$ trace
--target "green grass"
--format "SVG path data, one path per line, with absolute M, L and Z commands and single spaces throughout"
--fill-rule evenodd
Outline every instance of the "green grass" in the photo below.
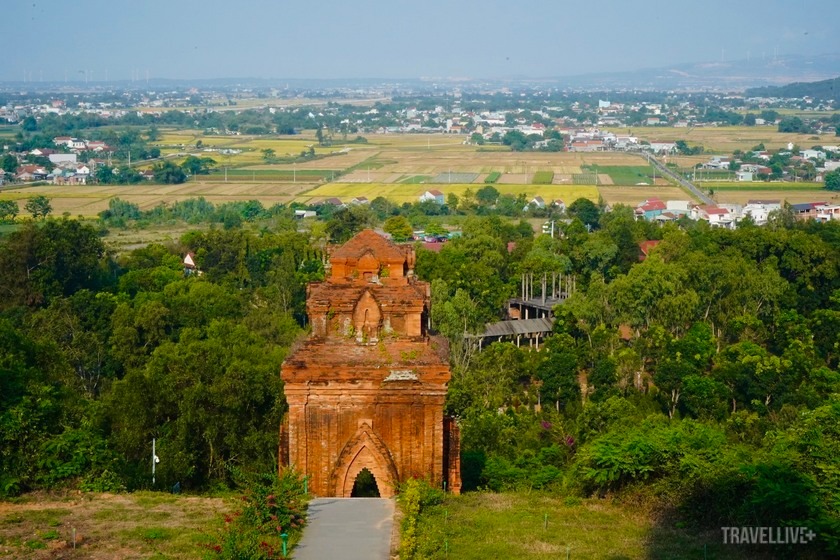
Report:
M 429 182 L 432 176 L 424 175 L 411 175 L 400 180 L 399 183 L 404 184 L 421 184 Z
M 595 173 L 606 174 L 612 179 L 614 185 L 622 185 L 626 186 L 635 185 L 639 183 L 645 183 L 652 184 L 652 179 L 654 171 L 651 166 L 603 166 L 595 164 L 583 167 Z
M 2 524 L 17 524 L 25 522 L 52 527 L 56 527 L 62 524 L 62 519 L 72 512 L 68 509 L 43 509 L 39 510 L 22 510 L 3 518 Z
M 681 528 L 676 521 L 656 521 L 649 515 L 637 512 L 634 508 L 594 499 L 579 500 L 535 492 L 503 493 L 498 494 L 477 492 L 448 497 L 442 505 L 426 509 L 422 514 L 418 533 L 421 537 L 421 551 L 425 557 L 432 559 L 482 560 L 487 558 L 534 559 L 629 559 L 633 558 L 701 560 L 705 558 L 724 560 L 751 557 L 742 547 L 726 547 L 722 542 L 720 531 L 703 531 Z
M 533 174 L 532 183 L 535 184 L 546 185 L 552 183 L 554 178 L 554 171 L 538 171 Z
M 500 173 L 502 172 L 494 171 L 489 173 L 487 177 L 485 178 L 484 182 L 488 184 L 496 183 L 500 178 L 502 174 Z

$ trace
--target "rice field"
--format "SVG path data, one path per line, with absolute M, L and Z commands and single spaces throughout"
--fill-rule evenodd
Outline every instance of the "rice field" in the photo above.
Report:
M 271 148 L 278 157 L 298 153 L 316 142 L 311 132 L 291 137 L 204 136 L 200 131 L 162 131 L 162 153 L 183 153 L 187 150 L 216 160 L 218 171 L 180 185 L 91 186 L 57 186 L 17 187 L 0 192 L 0 199 L 18 200 L 22 207 L 26 199 L 42 194 L 51 199 L 53 214 L 92 217 L 107 208 L 109 199 L 116 196 L 139 205 L 143 209 L 199 196 L 216 203 L 255 198 L 267 206 L 277 203 L 315 202 L 334 196 L 346 202 L 359 195 L 372 199 L 380 195 L 399 203 L 416 201 L 424 191 L 432 188 L 462 196 L 467 189 L 478 191 L 490 174 L 500 173 L 494 186 L 501 194 L 536 196 L 569 202 L 581 197 L 597 200 L 601 196 L 607 203 L 635 204 L 653 196 L 666 200 L 690 200 L 688 193 L 657 176 L 656 185 L 641 185 L 649 168 L 639 155 L 621 153 L 515 152 L 463 144 L 463 135 L 370 134 L 368 143 L 315 148 L 317 154 L 332 152 L 336 155 L 293 164 L 265 164 L 261 150 Z M 701 183 L 701 188 L 714 188 L 719 202 L 739 202 L 757 198 L 781 198 L 793 202 L 833 199 L 823 190 L 800 184 L 728 183 Z M 709 135 L 713 133 L 731 141 L 757 131 L 743 126 L 724 129 L 691 129 L 692 133 Z M 231 156 L 194 149 L 198 139 L 209 149 L 233 148 L 242 152 Z M 531 184 L 538 172 L 553 173 L 553 184 Z M 704 155 L 695 158 L 674 157 L 671 161 L 683 166 L 709 159 Z M 668 129 L 649 129 L 666 138 Z M 224 180 L 223 168 L 228 167 L 228 182 Z
M 779 133 L 776 126 L 732 126 L 682 128 L 658 127 L 638 127 L 629 131 L 641 140 L 654 141 L 668 141 L 685 140 L 690 147 L 702 146 L 707 154 L 731 154 L 735 149 L 748 150 L 762 142 L 768 150 L 786 147 L 789 142 L 807 147 L 823 143 L 836 144 L 833 136 L 820 137 L 808 134 L 786 133 Z M 607 129 L 617 134 L 628 134 L 628 128 Z
M 749 200 L 761 200 L 765 199 L 774 200 L 782 200 L 792 204 L 810 202 L 826 202 L 834 204 L 840 204 L 840 193 L 835 193 L 821 189 L 808 189 L 774 190 L 715 190 L 714 199 L 719 203 L 745 204 Z
M 646 199 L 654 197 L 664 201 L 671 200 L 696 200 L 681 188 L 673 186 L 610 186 L 600 185 L 596 188 L 604 201 L 611 205 L 620 204 L 635 206 Z
M 297 197 L 296 202 L 315 202 L 327 198 L 336 197 L 346 202 L 355 197 L 364 196 L 371 200 L 381 196 L 398 203 L 415 202 L 429 188 L 421 185 L 385 183 L 355 184 L 346 183 L 330 183 L 316 188 Z M 493 186 L 502 194 L 517 196 L 524 193 L 527 197 L 540 196 L 547 200 L 561 199 L 565 201 L 572 201 L 578 198 L 587 198 L 597 202 L 598 190 L 595 186 L 577 185 L 572 186 L 509 184 L 497 184 Z M 484 185 L 476 184 L 449 184 L 434 186 L 446 195 L 453 193 L 460 197 L 469 189 L 474 193 Z

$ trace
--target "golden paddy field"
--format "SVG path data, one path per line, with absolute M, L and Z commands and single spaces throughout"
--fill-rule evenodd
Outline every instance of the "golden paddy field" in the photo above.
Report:
M 434 188 L 447 195 L 452 193 L 461 198 L 468 189 L 474 192 L 483 185 L 469 184 L 452 184 L 428 186 L 422 185 L 371 183 L 360 184 L 348 183 L 328 183 L 296 197 L 297 202 L 316 202 L 325 198 L 336 197 L 346 202 L 355 197 L 364 196 L 371 199 L 381 196 L 398 203 L 414 202 L 427 190 Z M 507 185 L 499 184 L 493 186 L 502 194 L 517 196 L 523 194 L 529 198 L 540 196 L 547 200 L 561 199 L 568 203 L 580 198 L 588 198 L 594 201 L 598 200 L 598 188 L 594 186 L 580 185 L 563 186 L 559 185 Z
M 768 150 L 784 148 L 791 142 L 802 147 L 809 147 L 823 143 L 836 144 L 834 137 L 792 133 L 778 133 L 776 126 L 723 126 L 721 127 L 699 127 L 687 128 L 659 127 L 615 128 L 607 129 L 617 134 L 627 134 L 629 130 L 640 139 L 651 141 L 668 141 L 685 140 L 689 146 L 703 146 L 706 154 L 731 154 L 735 149 L 748 150 L 762 142 Z M 708 161 L 708 156 L 701 160 Z

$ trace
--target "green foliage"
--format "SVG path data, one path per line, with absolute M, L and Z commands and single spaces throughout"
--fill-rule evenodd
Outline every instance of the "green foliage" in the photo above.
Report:
M 387 219 L 383 225 L 383 230 L 391 235 L 394 241 L 399 242 L 404 242 L 410 240 L 413 234 L 413 230 L 409 221 L 404 216 L 394 216 Z
M 166 161 L 157 163 L 151 168 L 154 175 L 154 180 L 160 183 L 169 184 L 177 184 L 185 182 L 188 177 L 183 168 L 168 160 Z
M 97 231 L 74 220 L 48 220 L 42 227 L 29 224 L 0 241 L 0 281 L 4 286 L 5 295 L 0 301 L 0 310 L 18 306 L 41 306 L 51 298 L 70 295 L 81 289 L 87 288 L 96 289 L 104 283 L 108 271 L 104 245 L 99 238 Z
M 0 222 L 13 222 L 18 214 L 19 210 L 18 203 L 13 200 L 0 200 Z
M 593 228 L 598 226 L 600 215 L 600 211 L 594 203 L 588 199 L 582 198 L 576 200 L 566 208 L 570 216 L 578 218 L 583 224 Z
M 27 200 L 24 209 L 31 214 L 34 219 L 45 218 L 52 212 L 52 207 L 50 201 L 46 196 L 38 195 Z
M 832 191 L 840 191 L 840 169 L 836 169 L 826 173 L 824 177 L 824 184 L 826 189 Z
M 398 502 L 403 514 L 400 530 L 400 559 L 413 560 L 421 558 L 419 553 L 421 536 L 418 532 L 418 525 L 420 517 L 424 509 L 440 504 L 443 500 L 443 491 L 433 488 L 427 481 L 411 478 L 401 485 L 398 497 Z
M 488 184 L 488 185 L 481 188 L 476 192 L 475 197 L 479 204 L 486 206 L 491 206 L 496 203 L 500 195 L 499 191 L 494 187 Z
M 282 535 L 286 536 L 292 545 L 297 542 L 306 520 L 307 496 L 304 492 L 304 483 L 301 475 L 290 469 L 285 469 L 278 475 L 247 475 L 241 471 L 233 470 L 234 477 L 245 490 L 242 500 L 242 509 L 224 517 L 224 527 L 213 535 L 213 543 L 205 545 L 204 559 L 236 560 L 243 559 L 267 560 L 285 558 L 282 552 Z

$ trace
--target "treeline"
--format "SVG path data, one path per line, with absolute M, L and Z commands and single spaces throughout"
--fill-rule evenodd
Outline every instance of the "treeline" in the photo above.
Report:
M 586 496 L 611 496 L 666 513 L 688 526 L 716 529 L 722 526 L 808 526 L 819 535 L 816 551 L 840 553 L 840 515 L 835 503 L 840 491 L 840 266 L 840 228 L 835 224 L 795 224 L 778 221 L 766 228 L 710 229 L 704 224 L 660 228 L 634 221 L 630 208 L 620 208 L 600 218 L 597 230 L 590 234 L 576 219 L 556 240 L 544 235 L 534 240 L 490 219 L 469 223 L 462 238 L 450 241 L 439 253 L 419 252 L 418 275 L 433 280 L 433 324 L 450 339 L 454 372 L 447 403 L 448 412 L 460 418 L 462 430 L 462 471 L 465 487 L 542 489 Z M 556 312 L 555 332 L 537 352 L 497 342 L 480 351 L 464 331 L 479 332 L 503 302 L 516 293 L 522 272 L 575 274 L 578 290 Z M 662 240 L 645 262 L 639 262 L 638 242 L 648 238 Z
M 230 484 L 232 468 L 271 473 L 277 466 L 277 431 L 285 406 L 278 371 L 287 349 L 302 331 L 306 282 L 323 276 L 322 256 L 291 222 L 277 222 L 270 232 L 252 233 L 241 230 L 191 232 L 171 246 L 152 245 L 116 259 L 108 253 L 95 229 L 72 220 L 48 220 L 40 228 L 30 223 L 0 242 L 0 403 L 0 495 L 7 496 L 34 489 L 71 485 L 88 491 L 151 488 L 150 455 L 152 438 L 157 438 L 157 488 L 167 488 L 179 481 L 185 490 Z M 181 260 L 186 250 L 193 251 L 203 275 L 186 275 Z

